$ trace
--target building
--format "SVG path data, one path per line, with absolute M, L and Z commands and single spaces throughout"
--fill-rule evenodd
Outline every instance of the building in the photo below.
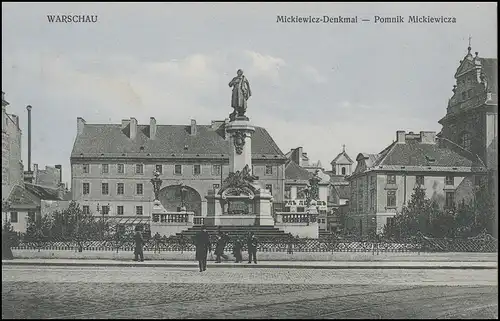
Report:
M 347 224 L 348 229 L 362 235 L 366 235 L 375 232 L 381 234 L 386 224 L 390 224 L 390 219 L 410 200 L 414 188 L 418 183 L 425 189 L 426 195 L 429 199 L 436 201 L 441 208 L 451 207 L 462 200 L 466 200 L 473 196 L 474 189 L 482 180 L 486 173 L 486 168 L 482 160 L 468 152 L 468 158 L 440 144 L 441 139 L 436 137 L 436 133 L 423 131 L 418 134 L 397 131 L 397 140 L 378 154 L 369 154 L 359 153 L 356 159 L 357 165 L 353 174 L 346 179 L 350 182 L 351 194 Z
M 11 192 L 15 185 L 20 185 L 24 182 L 23 171 L 23 164 L 21 158 L 21 142 L 22 132 L 19 125 L 19 116 L 7 113 L 7 107 L 9 104 L 5 99 L 5 93 L 2 91 L 2 200 L 4 200 Z
M 446 114 L 439 122 L 443 127 L 440 136 L 479 156 L 490 169 L 496 169 L 498 165 L 497 161 L 498 109 L 498 67 L 496 58 L 481 58 L 477 51 L 473 57 L 470 45 L 467 54 L 461 62 L 455 74 L 456 83 L 453 87 L 453 94 L 448 103 Z M 453 144 L 449 144 L 452 149 Z
M 328 230 L 332 231 L 336 231 L 341 228 L 340 223 L 338 220 L 338 212 L 340 207 L 345 208 L 348 203 L 350 195 L 350 185 L 346 178 L 348 176 L 352 174 L 352 166 L 354 162 L 352 160 L 345 150 L 345 145 L 343 145 L 342 152 L 337 155 L 330 163 L 332 167 L 332 171 L 324 172 L 330 176 L 330 191 L 328 199 L 328 205 L 331 210 L 330 213 L 330 217 L 328 220 Z
M 33 184 L 54 188 L 59 188 L 60 185 L 63 184 L 62 179 L 62 165 L 49 166 L 45 166 L 45 169 L 39 169 L 38 164 L 33 164 L 32 180 Z
M 152 116 L 148 125 L 140 125 L 135 118 L 122 120 L 122 124 L 87 124 L 83 118 L 77 118 L 77 134 L 71 155 L 71 190 L 73 199 L 81 205 L 84 211 L 94 213 L 95 215 L 149 217 L 154 196 L 151 181 L 154 171 L 159 171 L 163 180 L 159 200 L 167 211 L 178 211 L 181 202 L 180 185 L 182 183 L 188 192 L 185 198 L 187 211 L 194 211 L 196 216 L 205 216 L 207 212 L 207 201 L 205 197 L 210 190 L 221 188 L 221 183 L 229 174 L 229 137 L 225 131 L 225 126 L 228 121 L 214 121 L 209 125 L 198 125 L 194 119 L 190 125 L 158 125 Z M 259 177 L 259 183 L 271 192 L 274 202 L 283 203 L 286 158 L 266 130 L 256 126 L 255 132 L 252 137 L 252 154 L 253 174 Z

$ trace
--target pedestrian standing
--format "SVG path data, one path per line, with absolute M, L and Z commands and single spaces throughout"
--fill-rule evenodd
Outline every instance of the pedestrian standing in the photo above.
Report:
M 201 231 L 196 234 L 194 241 L 196 249 L 196 259 L 199 263 L 200 272 L 206 271 L 207 261 L 207 257 L 208 253 L 212 251 L 211 247 L 210 238 L 205 226 L 201 226 Z
M 144 241 L 143 236 L 141 232 L 140 226 L 136 226 L 135 229 L 135 236 L 134 234 L 135 246 L 134 254 L 135 256 L 134 261 L 139 261 L 139 256 L 142 263 L 144 260 L 144 256 L 143 249 Z
M 155 249 L 154 253 L 158 252 L 159 254 L 160 252 L 160 243 L 161 237 L 159 233 L 160 232 L 156 232 L 153 238 L 154 239 Z
M 254 232 L 249 232 L 248 238 L 247 239 L 247 243 L 249 259 L 248 263 L 251 263 L 253 258 L 254 263 L 257 264 L 257 260 L 256 256 L 257 250 L 258 241 L 254 234 Z
M 217 236 L 216 237 L 216 250 L 215 248 L 216 259 L 215 263 L 220 263 L 222 262 L 221 257 L 225 259 L 225 260 L 229 260 L 228 259 L 227 255 L 224 254 L 224 249 L 229 238 L 229 236 L 221 231 L 220 227 L 219 227 Z
M 243 245 L 241 240 L 239 239 L 241 238 L 238 238 L 234 241 L 233 246 L 233 253 L 235 257 L 235 263 L 241 263 L 242 261 L 242 249 Z
M 13 259 L 13 254 L 11 248 L 11 239 L 10 235 L 11 233 L 10 231 L 6 229 L 2 229 L 2 259 L 6 259 L 9 260 Z

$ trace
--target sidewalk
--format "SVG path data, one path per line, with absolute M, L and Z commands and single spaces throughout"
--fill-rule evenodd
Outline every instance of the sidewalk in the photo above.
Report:
M 257 264 L 251 263 L 236 263 L 229 261 L 221 263 L 210 262 L 206 265 L 211 268 L 278 268 L 301 269 L 498 269 L 498 262 L 462 262 L 416 261 L 385 261 L 384 262 L 350 261 L 262 261 Z M 131 260 L 115 260 L 103 259 L 99 260 L 83 259 L 16 259 L 12 260 L 2 260 L 2 266 L 27 266 L 67 266 L 90 267 L 150 267 L 173 268 L 198 268 L 198 263 L 195 261 L 169 261 L 147 260 L 143 262 L 135 262 Z
M 476 253 L 460 252 L 440 253 L 388 252 L 375 253 L 369 252 L 294 252 L 292 255 L 285 252 L 257 252 L 257 258 L 259 262 L 498 262 L 498 253 Z M 13 250 L 14 259 L 37 259 L 41 260 L 52 259 L 77 260 L 109 260 L 130 261 L 133 257 L 133 252 L 129 251 L 89 251 L 77 252 L 71 250 L 32 250 Z M 167 252 L 155 253 L 151 251 L 145 251 L 144 256 L 147 261 L 164 261 L 171 262 L 173 261 L 190 262 L 194 261 L 195 256 L 195 252 L 191 251 L 179 252 Z M 243 253 L 243 261 L 248 259 L 247 253 Z M 209 261 L 213 261 L 215 256 L 208 255 Z M 227 252 L 230 260 L 234 260 L 234 256 Z

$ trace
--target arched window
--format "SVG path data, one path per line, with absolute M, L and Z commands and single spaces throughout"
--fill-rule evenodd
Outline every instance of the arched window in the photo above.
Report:
M 346 168 L 344 167 L 342 167 L 341 172 L 342 170 L 342 175 L 346 175 Z
M 471 137 L 470 133 L 466 132 L 463 132 L 460 139 L 461 145 L 464 149 L 469 150 L 470 150 L 471 146 Z

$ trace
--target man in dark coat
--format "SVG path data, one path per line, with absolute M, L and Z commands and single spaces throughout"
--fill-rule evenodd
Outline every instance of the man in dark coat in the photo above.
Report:
M 234 241 L 233 246 L 233 253 L 235 257 L 235 263 L 239 263 L 242 262 L 242 249 L 243 245 L 241 240 L 239 239 L 241 238 L 238 238 Z
M 135 256 L 134 261 L 139 261 L 139 255 L 140 257 L 140 261 L 142 262 L 144 261 L 144 257 L 143 250 L 144 240 L 139 226 L 137 226 L 136 225 L 134 238 L 135 242 L 135 247 L 134 254 Z
M 2 229 L 2 259 L 7 259 L 9 260 L 13 259 L 13 254 L 11 248 L 11 231 L 4 229 Z
M 194 241 L 196 248 L 196 259 L 199 263 L 200 272 L 206 271 L 207 261 L 207 254 L 212 251 L 211 247 L 210 238 L 205 226 L 201 226 L 201 231 L 196 234 Z
M 253 259 L 254 263 L 257 264 L 257 260 L 256 256 L 257 250 L 258 241 L 253 232 L 249 232 L 249 234 L 247 240 L 247 245 L 249 257 L 249 259 L 248 263 L 251 263 L 253 257 Z

